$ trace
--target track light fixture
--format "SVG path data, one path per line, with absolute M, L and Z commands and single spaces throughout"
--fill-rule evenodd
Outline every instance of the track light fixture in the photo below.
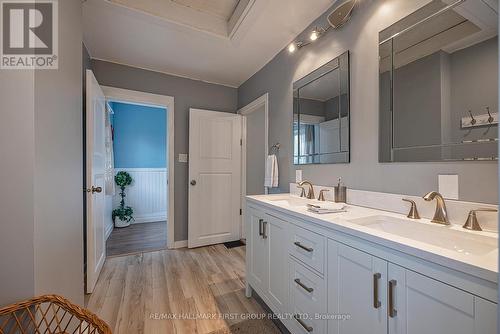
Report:
M 319 36 L 319 31 L 318 33 L 317 29 L 314 29 L 311 34 L 310 36 L 310 40 L 313 41 L 317 40 Z
M 358 0 L 347 0 L 339 6 L 331 13 L 327 17 L 329 24 L 327 27 L 315 27 L 311 32 L 309 36 L 309 41 L 305 42 L 301 41 L 295 41 L 289 44 L 288 49 L 289 53 L 293 53 L 299 49 L 310 44 L 314 42 L 324 35 L 332 28 L 339 29 L 345 25 L 349 20 L 357 4 Z

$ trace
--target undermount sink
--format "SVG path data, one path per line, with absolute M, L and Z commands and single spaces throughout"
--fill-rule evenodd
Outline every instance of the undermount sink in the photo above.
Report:
M 315 200 L 309 200 L 302 198 L 296 198 L 289 196 L 285 197 L 280 197 L 268 200 L 270 201 L 277 205 L 282 205 L 296 207 L 305 206 L 309 203 L 313 202 Z
M 498 249 L 498 242 L 496 238 L 491 237 L 464 231 L 453 230 L 446 226 L 435 226 L 420 222 L 402 219 L 389 216 L 378 215 L 350 220 L 350 222 L 376 230 L 425 243 L 467 255 L 481 255 L 489 253 Z

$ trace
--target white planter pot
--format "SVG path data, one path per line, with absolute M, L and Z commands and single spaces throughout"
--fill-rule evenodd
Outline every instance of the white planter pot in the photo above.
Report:
M 125 220 L 121 220 L 120 218 L 116 217 L 115 220 L 115 227 L 118 228 L 122 228 L 130 226 L 130 222 Z

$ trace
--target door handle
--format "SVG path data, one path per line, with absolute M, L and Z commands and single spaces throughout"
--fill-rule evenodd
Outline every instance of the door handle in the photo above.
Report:
M 315 290 L 314 289 L 310 287 L 308 287 L 303 283 L 302 283 L 300 279 L 298 279 L 298 278 L 294 280 L 295 283 L 308 292 L 311 293 Z
M 263 236 L 263 219 L 259 219 L 259 236 Z
M 312 252 L 315 250 L 312 248 L 310 248 L 303 245 L 299 242 L 294 242 L 294 246 L 295 245 L 300 248 L 308 252 Z
M 388 296 L 389 302 L 388 309 L 389 317 L 393 318 L 397 316 L 397 311 L 394 307 L 394 288 L 397 284 L 397 281 L 395 280 L 391 280 L 389 281 L 388 292 Z
M 96 193 L 101 193 L 103 189 L 101 188 L 103 187 L 99 187 L 91 186 L 93 187 L 89 189 L 85 189 L 85 191 L 93 194 Z
M 293 316 L 296 321 L 308 332 L 312 332 L 313 331 L 313 327 L 309 326 L 301 319 L 299 315 L 296 314 Z
M 376 310 L 377 309 L 381 306 L 381 302 L 379 300 L 378 282 L 381 277 L 381 274 L 379 273 L 375 273 L 373 276 L 373 306 Z
M 197 184 L 196 179 L 195 181 L 194 179 L 190 181 L 190 183 L 193 187 L 194 186 Z
M 265 239 L 267 239 L 268 235 L 267 237 L 267 226 L 268 222 L 264 221 L 263 222 L 263 226 L 262 237 Z

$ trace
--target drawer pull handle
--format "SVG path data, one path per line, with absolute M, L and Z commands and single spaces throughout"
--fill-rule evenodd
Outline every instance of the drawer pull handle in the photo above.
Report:
M 294 242 L 294 246 L 295 245 L 300 248 L 308 252 L 313 252 L 314 250 L 313 248 L 307 247 L 303 245 L 299 242 Z
M 309 326 L 306 324 L 301 320 L 299 315 L 296 314 L 293 316 L 296 321 L 308 332 L 312 332 L 313 331 L 313 327 Z
M 375 273 L 373 276 L 373 306 L 376 310 L 377 309 L 381 306 L 381 302 L 379 300 L 378 282 L 381 277 L 381 274 L 379 273 Z
M 299 280 L 298 278 L 294 280 L 295 283 L 308 292 L 311 293 L 315 290 L 314 289 L 306 286 L 306 285 L 302 283 L 300 279 Z
M 388 286 L 389 291 L 388 292 L 389 305 L 388 314 L 389 312 L 389 317 L 393 318 L 397 316 L 397 311 L 394 307 L 394 288 L 397 284 L 397 281 L 395 280 L 390 280 Z

